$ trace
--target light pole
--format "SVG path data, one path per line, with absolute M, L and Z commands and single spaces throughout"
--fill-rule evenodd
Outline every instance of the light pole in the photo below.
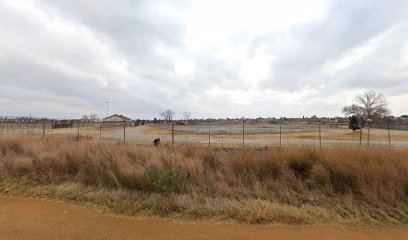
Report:
M 107 106 L 106 110 L 107 109 L 106 113 L 106 117 L 108 117 L 109 106 L 109 102 L 107 100 L 106 103 L 106 108 Z

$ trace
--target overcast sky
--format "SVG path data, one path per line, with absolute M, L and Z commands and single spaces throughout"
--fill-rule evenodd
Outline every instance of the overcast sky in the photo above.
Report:
M 408 114 L 408 0 L 307 0 L 287 0 L 283 1 L 263 0 L 34 0 L 0 0 L 0 115 L 37 116 L 76 118 L 86 114 L 95 113 L 102 117 L 106 116 L 106 101 L 109 101 L 109 113 L 125 114 L 132 118 L 154 118 L 167 109 L 172 109 L 177 113 L 176 118 L 181 118 L 183 112 L 188 111 L 196 118 L 223 117 L 340 116 L 342 107 L 352 102 L 355 96 L 368 91 L 381 92 L 387 97 L 393 115 Z

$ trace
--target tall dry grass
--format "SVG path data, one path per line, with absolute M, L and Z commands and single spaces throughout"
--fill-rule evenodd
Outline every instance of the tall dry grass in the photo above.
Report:
M 54 186 L 76 186 L 77 198 L 82 198 L 79 193 L 85 188 L 99 189 L 105 191 L 105 195 L 99 195 L 99 200 L 94 196 L 87 199 L 94 201 L 106 201 L 122 212 L 131 208 L 119 204 L 132 205 L 144 203 L 136 209 L 155 209 L 154 213 L 180 213 L 196 217 L 222 217 L 251 222 L 274 222 L 297 223 L 325 222 L 358 219 L 362 221 L 408 224 L 408 149 L 391 149 L 332 147 L 325 148 L 297 147 L 237 150 L 210 149 L 206 147 L 191 145 L 172 147 L 155 147 L 87 141 L 75 141 L 5 138 L 0 138 L 0 174 L 2 182 L 10 182 L 10 179 L 19 179 L 26 183 Z M 137 203 L 121 200 L 114 204 L 111 195 L 114 191 L 130 194 Z M 72 195 L 72 188 L 65 194 Z M 137 199 L 133 194 L 139 194 Z

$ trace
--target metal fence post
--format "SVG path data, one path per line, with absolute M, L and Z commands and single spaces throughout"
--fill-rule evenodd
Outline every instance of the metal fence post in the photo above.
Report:
M 102 140 L 102 123 L 100 123 L 99 126 L 99 140 Z
M 367 144 L 369 147 L 370 143 L 370 125 L 368 125 L 367 139 Z
M 363 126 L 361 126 L 360 129 L 360 135 L 359 144 L 361 147 L 362 143 L 362 139 L 363 131 Z
M 211 124 L 209 120 L 208 131 L 208 147 L 211 147 Z
M 321 129 L 321 124 L 319 124 L 319 144 L 321 148 L 322 146 L 322 142 Z
M 126 121 L 124 121 L 123 130 L 123 141 L 125 144 L 126 140 Z
M 281 148 L 282 142 L 282 124 L 280 121 L 279 130 L 279 145 Z
M 244 150 L 245 142 L 245 124 L 243 124 L 242 127 L 242 147 Z
M 389 146 L 391 149 L 391 132 L 390 123 L 388 123 L 388 138 Z
M 174 123 L 172 120 L 172 145 L 174 145 Z
M 43 140 L 45 137 L 45 122 L 44 120 L 42 125 L 43 129 Z
M 79 142 L 80 136 L 80 123 L 78 120 L 77 125 L 77 139 Z

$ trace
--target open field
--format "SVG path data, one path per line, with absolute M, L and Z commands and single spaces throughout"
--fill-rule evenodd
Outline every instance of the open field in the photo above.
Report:
M 0 238 L 9 240 L 20 239 L 43 240 L 54 239 L 98 240 L 103 239 L 147 239 L 151 240 L 158 239 L 215 239 L 266 239 L 283 239 L 290 240 L 294 239 L 315 240 L 325 239 L 338 240 L 348 239 L 359 240 L 369 240 L 373 239 L 382 240 L 404 240 L 408 234 L 408 230 L 364 230 L 317 226 L 313 227 L 254 226 L 230 224 L 218 224 L 206 222 L 174 221 L 168 220 L 139 218 L 133 219 L 104 215 L 93 210 L 53 201 L 48 201 L 23 197 L 0 196 Z
M 242 125 L 216 126 L 195 125 L 185 126 L 174 126 L 174 141 L 177 143 L 197 143 L 208 144 L 210 130 L 210 141 L 213 146 L 241 146 L 243 142 L 247 145 L 260 146 L 267 146 L 276 145 L 281 143 L 285 145 L 320 145 L 320 141 L 324 145 L 353 145 L 358 146 L 360 137 L 359 131 L 353 132 L 345 127 L 335 127 L 321 126 L 321 130 L 319 134 L 319 126 L 282 126 L 281 135 L 279 132 L 279 125 L 272 125 L 268 124 L 267 126 L 245 126 L 244 133 L 244 141 L 242 132 L 243 130 Z M 172 130 L 171 126 L 161 125 L 150 125 L 131 128 L 126 129 L 126 139 L 131 141 L 146 142 L 150 142 L 155 138 L 161 138 L 162 142 L 171 143 L 172 139 Z M 408 147 L 408 131 L 398 130 L 391 130 L 389 134 L 387 129 L 370 129 L 370 145 L 378 145 L 400 147 Z M 107 139 L 123 139 L 123 129 L 112 129 L 103 133 L 103 136 Z M 363 129 L 362 144 L 366 146 L 368 136 L 367 129 Z
M 284 139 L 319 139 L 319 125 L 310 125 L 292 124 L 282 125 L 281 130 L 279 125 L 275 124 L 256 124 L 254 125 L 245 125 L 244 130 L 245 138 L 252 139 L 277 139 L 281 137 Z M 175 126 L 175 135 L 196 136 L 207 136 L 209 131 L 214 138 L 242 138 L 243 129 L 242 124 L 228 125 L 212 125 L 210 126 L 202 124 L 203 125 L 195 125 Z M 324 140 L 346 140 L 355 141 L 359 140 L 359 131 L 353 132 L 345 126 L 340 125 L 340 126 L 321 125 L 321 135 Z M 372 141 L 388 141 L 388 129 L 374 129 L 370 129 L 370 136 Z M 171 126 L 158 125 L 156 126 L 152 126 L 148 129 L 147 133 L 151 135 L 171 135 Z M 400 130 L 392 130 L 392 140 L 397 141 L 408 141 L 408 131 Z M 366 140 L 367 136 L 367 129 L 363 129 L 363 140 Z
M 303 147 L 232 149 L 211 148 L 195 145 L 152 147 L 110 142 L 100 142 L 88 140 L 74 141 L 53 138 L 45 139 L 37 138 L 25 139 L 9 137 L 0 139 L 0 192 L 11 194 L 22 194 L 41 197 L 69 200 L 102 208 L 110 212 L 133 216 L 162 216 L 186 219 L 204 219 L 262 224 L 374 226 L 406 226 L 408 222 L 408 149 L 331 147 L 316 148 L 311 146 Z

